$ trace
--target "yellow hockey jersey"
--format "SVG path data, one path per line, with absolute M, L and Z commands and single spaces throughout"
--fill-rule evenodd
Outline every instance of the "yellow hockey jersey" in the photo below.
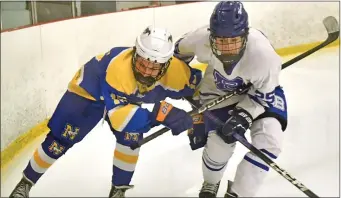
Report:
M 123 47 L 115 47 L 104 55 L 99 55 L 93 58 L 81 67 L 69 84 L 68 89 L 69 91 L 93 101 L 104 101 L 107 110 L 109 119 L 113 129 L 117 131 L 137 132 L 143 133 L 149 131 L 155 121 L 151 118 L 151 114 L 147 109 L 141 108 L 140 104 L 145 103 L 155 103 L 163 100 L 167 97 L 175 99 L 180 99 L 181 97 L 193 95 L 197 86 L 202 78 L 202 71 L 191 67 L 182 61 L 174 57 L 172 59 L 166 74 L 152 86 L 147 88 L 140 85 L 135 79 L 132 68 L 132 64 L 133 48 Z

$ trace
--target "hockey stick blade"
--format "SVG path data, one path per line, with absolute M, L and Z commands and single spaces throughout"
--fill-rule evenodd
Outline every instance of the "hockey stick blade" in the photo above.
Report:
M 332 42 L 336 40 L 339 36 L 339 24 L 335 17 L 329 16 L 323 20 L 323 23 L 328 33 L 328 37 L 326 41 L 324 42 L 328 43 L 325 45 L 327 45 Z
M 323 21 L 326 31 L 327 29 L 328 36 L 326 40 L 320 44 L 309 50 L 290 60 L 282 65 L 282 69 L 283 69 L 306 57 L 310 55 L 324 47 L 336 40 L 339 36 L 339 24 L 335 17 L 331 16 L 327 16 Z
M 329 35 L 333 34 L 334 33 L 340 34 L 339 33 L 339 26 L 338 22 L 335 17 L 331 16 L 326 17 L 323 21 L 323 23 Z M 338 37 L 339 36 L 337 36 L 334 40 Z

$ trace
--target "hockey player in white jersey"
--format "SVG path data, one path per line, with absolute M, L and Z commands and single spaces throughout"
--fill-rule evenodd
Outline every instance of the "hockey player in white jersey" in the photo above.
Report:
M 279 84 L 279 75 L 281 68 L 281 60 L 266 37 L 259 31 L 248 26 L 248 15 L 241 2 L 219 2 L 212 13 L 209 26 L 203 27 L 188 33 L 178 40 L 175 47 L 175 55 L 188 63 L 197 55 L 197 61 L 208 64 L 204 78 L 201 82 L 199 96 L 200 103 L 205 103 L 206 101 L 243 87 L 247 84 L 252 83 L 251 87 L 247 92 L 237 95 L 210 109 L 210 113 L 224 122 L 224 126 L 219 126 L 204 114 L 202 119 L 194 118 L 194 130 L 189 133 L 190 143 L 193 150 L 204 146 L 202 161 L 202 168 L 204 181 L 198 197 L 216 197 L 217 192 L 228 162 L 234 151 L 236 145 L 236 141 L 231 134 L 237 133 L 243 136 L 249 128 L 252 144 L 272 159 L 277 158 L 281 151 L 282 137 L 287 125 L 287 109 L 286 100 L 282 88 Z M 234 182 L 229 182 L 225 197 L 254 197 L 269 170 L 269 165 L 249 151 L 238 165 Z

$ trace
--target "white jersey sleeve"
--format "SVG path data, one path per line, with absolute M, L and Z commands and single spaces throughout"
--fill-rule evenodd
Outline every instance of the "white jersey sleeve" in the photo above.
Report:
M 209 38 L 209 34 L 208 27 L 207 25 L 190 32 L 189 32 L 184 35 L 176 42 L 175 47 L 176 48 L 175 52 L 175 56 L 185 61 L 186 62 L 188 62 L 188 59 L 193 59 L 195 55 L 196 57 L 197 55 L 197 61 L 201 62 L 202 63 L 208 63 L 211 57 L 211 51 L 208 36 Z

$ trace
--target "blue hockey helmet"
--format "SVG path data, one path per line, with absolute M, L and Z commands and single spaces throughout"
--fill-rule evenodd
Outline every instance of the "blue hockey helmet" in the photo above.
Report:
M 241 58 L 243 54 L 246 47 L 247 37 L 249 28 L 248 25 L 248 15 L 244 8 L 242 3 L 237 1 L 224 1 L 218 3 L 215 7 L 213 12 L 210 18 L 210 25 L 209 29 L 210 33 L 210 43 L 212 50 L 214 54 L 219 60 L 223 62 L 224 66 L 232 65 L 238 62 Z

